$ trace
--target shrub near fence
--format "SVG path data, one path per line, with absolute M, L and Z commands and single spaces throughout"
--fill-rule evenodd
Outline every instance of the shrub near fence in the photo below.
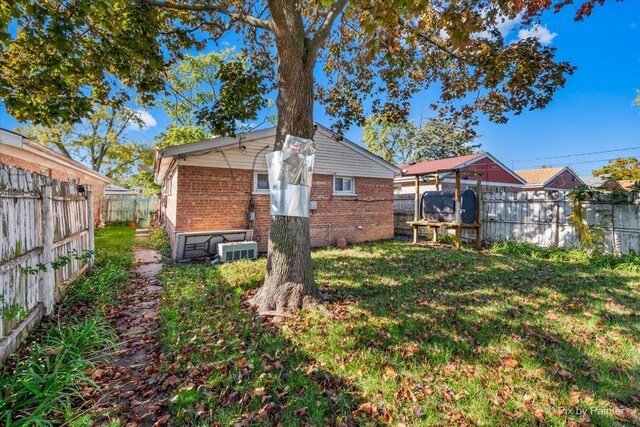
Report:
M 89 252 L 94 250 L 92 211 L 92 197 L 90 191 L 80 192 L 74 183 L 58 181 L 36 173 L 0 164 L 0 363 L 17 347 L 28 331 L 45 314 L 51 314 L 55 302 L 66 286 L 81 274 L 92 262 Z
M 506 193 L 483 194 L 483 239 L 488 242 L 511 241 L 527 242 L 544 247 L 552 246 L 567 247 L 577 246 L 579 242 L 577 233 L 569 217 L 573 211 L 572 202 L 565 193 L 554 191 Z M 587 200 L 582 202 L 585 212 L 583 221 L 597 238 L 597 243 L 605 252 L 617 254 L 640 253 L 640 206 L 637 202 L 637 195 L 632 193 L 624 203 L 613 203 L 609 193 L 592 192 Z M 395 220 L 396 234 L 410 235 L 411 229 L 405 222 L 413 220 L 413 195 L 396 195 L 395 206 Z M 462 236 L 472 238 L 471 234 L 464 232 Z

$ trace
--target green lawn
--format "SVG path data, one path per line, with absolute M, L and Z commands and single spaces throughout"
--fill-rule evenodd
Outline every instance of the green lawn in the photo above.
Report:
M 170 371 L 189 377 L 173 400 L 174 424 L 267 425 L 280 421 L 284 425 L 441 425 L 445 424 L 512 425 L 591 423 L 598 425 L 621 425 L 637 422 L 640 393 L 640 323 L 640 273 L 596 268 L 584 259 L 560 262 L 520 255 L 441 248 L 417 248 L 401 241 L 354 246 L 345 250 L 327 249 L 313 252 L 316 281 L 332 299 L 325 305 L 336 316 L 330 319 L 314 311 L 279 324 L 257 323 L 244 301 L 262 282 L 265 260 L 230 263 L 220 267 L 188 266 L 167 267 L 162 275 L 166 285 L 163 301 L 163 335 Z

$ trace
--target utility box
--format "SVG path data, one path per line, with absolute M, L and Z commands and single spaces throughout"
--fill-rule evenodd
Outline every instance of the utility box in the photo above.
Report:
M 433 222 L 454 222 L 455 206 L 455 191 L 427 191 L 422 194 L 420 206 L 421 218 Z
M 462 192 L 461 197 L 462 202 L 461 207 L 462 207 L 461 216 L 461 222 L 467 224 L 473 224 L 477 222 L 477 213 L 476 209 L 477 205 L 477 200 L 476 193 L 469 189 Z
M 253 241 L 242 241 L 240 242 L 232 242 L 218 243 L 218 254 L 220 257 L 220 262 L 226 262 L 241 259 L 257 259 L 258 249 L 257 242 Z
M 422 194 L 420 202 L 420 211 L 422 219 L 433 222 L 455 222 L 456 205 L 455 196 L 455 191 L 448 190 L 446 191 L 427 191 Z M 465 190 L 461 195 L 461 222 L 467 224 L 472 224 L 477 222 L 476 214 L 477 198 L 475 193 L 471 190 Z

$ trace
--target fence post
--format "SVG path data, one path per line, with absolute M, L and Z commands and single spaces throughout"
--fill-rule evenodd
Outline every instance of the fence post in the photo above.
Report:
M 46 270 L 41 273 L 40 280 L 40 298 L 44 308 L 45 315 L 52 315 L 55 297 L 55 276 L 53 268 L 51 264 L 53 260 L 54 229 L 53 216 L 52 189 L 52 181 L 48 179 L 42 188 L 42 225 L 43 237 L 42 262 L 45 266 Z
M 93 268 L 95 261 L 95 254 L 93 253 L 95 251 L 94 224 L 94 220 L 93 216 L 94 212 L 93 203 L 93 195 L 90 189 L 87 193 L 88 221 L 88 228 L 89 250 L 92 251 L 92 254 L 89 260 L 89 268 Z
M 560 215 L 560 207 L 559 200 L 554 200 L 555 206 L 554 212 L 553 235 L 553 242 L 554 246 L 559 247 L 559 231 L 560 225 L 559 227 Z

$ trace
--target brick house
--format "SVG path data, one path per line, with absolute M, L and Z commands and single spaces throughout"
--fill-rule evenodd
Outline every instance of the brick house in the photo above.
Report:
M 509 192 L 522 191 L 525 181 L 513 171 L 487 152 L 480 152 L 467 155 L 408 164 L 399 166 L 403 174 L 398 174 L 394 180 L 396 195 L 414 194 L 415 180 L 414 174 L 430 171 L 458 169 L 481 172 L 482 191 L 486 193 Z M 440 190 L 455 190 L 455 177 L 453 173 L 444 173 L 439 176 Z M 462 190 L 476 188 L 476 176 L 463 176 L 461 182 Z M 420 192 L 436 190 L 435 177 L 429 177 L 428 181 L 421 183 Z
M 273 150 L 276 128 L 251 131 L 236 137 L 220 137 L 200 142 L 167 148 L 157 152 L 155 164 L 155 180 L 162 188 L 160 207 L 160 220 L 169 234 L 174 257 L 178 257 L 178 236 L 187 233 L 202 233 L 227 231 L 232 234 L 249 232 L 261 252 L 266 252 L 270 219 L 270 199 L 265 155 Z M 318 124 L 314 140 L 317 146 L 311 195 L 310 231 L 313 248 L 335 244 L 338 238 L 344 238 L 350 243 L 394 238 L 393 201 L 393 179 L 399 169 L 354 143 L 343 138 Z
M 585 184 L 578 175 L 569 167 L 558 167 L 554 168 L 542 168 L 526 170 L 520 170 L 514 171 L 526 181 L 526 185 L 524 186 L 524 190 L 532 191 L 547 190 L 571 190 Z
M 97 227 L 101 223 L 100 208 L 106 185 L 111 184 L 111 180 L 104 175 L 51 149 L 30 140 L 19 134 L 0 128 L 0 163 L 39 173 L 61 181 L 71 181 L 85 186 L 88 190 L 92 191 L 93 199 L 94 223 Z

